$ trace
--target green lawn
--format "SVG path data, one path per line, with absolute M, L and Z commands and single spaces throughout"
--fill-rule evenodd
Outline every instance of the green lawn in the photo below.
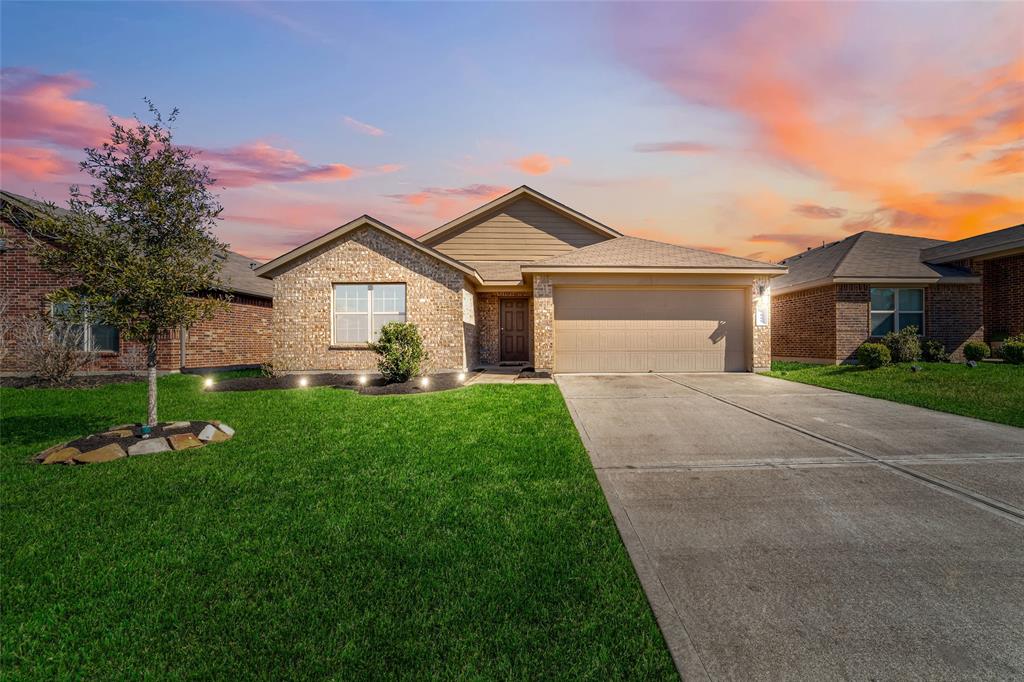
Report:
M 85 390 L 0 390 L 2 587 L 0 642 L 5 678 L 415 678 L 673 678 L 674 668 L 559 392 L 555 386 L 483 386 L 420 396 L 368 397 L 332 388 L 236 393 L 202 393 L 198 376 L 169 376 L 161 379 L 161 419 L 222 419 L 239 431 L 234 440 L 198 450 L 125 459 L 110 464 L 73 467 L 29 465 L 29 455 L 55 442 L 142 418 L 146 402 L 142 383 Z
M 912 372 L 908 363 L 871 370 L 854 366 L 815 365 L 789 362 L 773 362 L 769 375 L 798 382 L 854 393 L 1017 426 L 1024 427 L 1024 366 L 981 362 L 975 369 L 962 364 L 942 363 L 918 363 L 922 371 Z

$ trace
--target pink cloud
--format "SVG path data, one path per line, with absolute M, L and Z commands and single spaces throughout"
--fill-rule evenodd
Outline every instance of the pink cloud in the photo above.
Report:
M 398 172 L 404 169 L 406 167 L 401 164 L 382 164 L 373 168 L 374 172 L 382 174 L 388 174 Z
M 293 150 L 278 148 L 264 142 L 254 142 L 219 150 L 199 150 L 199 161 L 208 164 L 219 185 L 226 187 L 244 187 L 266 183 L 311 182 L 341 181 L 351 179 L 357 172 L 345 164 L 331 164 L 315 165 L 310 163 Z
M 408 206 L 417 208 L 428 207 L 436 218 L 451 218 L 471 210 L 478 205 L 483 204 L 509 191 L 509 187 L 483 184 L 474 184 L 461 187 L 430 187 L 411 193 L 387 195 L 388 197 Z
M 350 128 L 362 134 L 372 136 L 382 136 L 386 135 L 385 131 L 377 127 L 348 116 L 343 117 L 343 123 Z
M 843 217 L 846 213 L 846 210 L 838 207 L 825 207 L 814 204 L 799 204 L 794 206 L 792 211 L 806 218 L 815 219 L 834 219 Z
M 688 155 L 689 154 L 699 154 L 708 153 L 715 150 L 713 146 L 706 144 L 694 142 L 674 141 L 674 142 L 640 143 L 634 145 L 634 151 L 644 153 L 668 153 Z
M 0 168 L 6 178 L 14 177 L 22 180 L 44 182 L 75 174 L 79 171 L 77 164 L 63 156 L 53 149 L 30 146 L 13 145 L 4 145 L 0 150 Z
M 536 153 L 517 159 L 508 162 L 508 164 L 527 174 L 534 175 L 543 175 L 548 173 L 558 166 L 566 166 L 571 163 L 570 159 L 563 157 L 553 157 L 540 153 Z

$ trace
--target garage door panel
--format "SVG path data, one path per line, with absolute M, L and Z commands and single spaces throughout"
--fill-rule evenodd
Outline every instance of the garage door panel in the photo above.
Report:
M 555 372 L 742 371 L 746 369 L 745 290 L 648 290 L 578 289 L 555 287 Z

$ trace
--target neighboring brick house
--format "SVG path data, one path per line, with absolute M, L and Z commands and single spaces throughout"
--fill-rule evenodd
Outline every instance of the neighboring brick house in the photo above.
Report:
M 626 371 L 746 371 L 766 369 L 770 362 L 770 315 L 766 293 L 768 279 L 786 272 L 784 267 L 715 253 L 628 237 L 524 185 L 416 239 L 364 215 L 260 267 L 256 274 L 274 280 L 273 362 L 275 369 L 290 372 L 375 369 L 376 358 L 369 345 L 388 321 L 411 321 L 420 327 L 432 371 L 459 370 L 485 365 L 518 364 L 559 372 Z
M 231 297 L 228 306 L 213 317 L 186 330 L 176 330 L 163 335 L 158 343 L 158 369 L 164 371 L 195 370 L 213 368 L 257 366 L 270 360 L 273 285 L 255 275 L 254 268 L 261 264 L 234 252 L 226 252 L 221 272 L 224 289 L 216 292 L 202 292 L 197 295 Z M 7 192 L 0 192 L 3 213 L 0 252 L 0 285 L 6 301 L 5 328 L 12 330 L 3 340 L 5 346 L 3 374 L 20 374 L 29 371 L 16 352 L 17 339 L 12 329 L 31 316 L 51 313 L 45 295 L 66 283 L 41 268 L 30 252 L 33 242 L 23 227 L 30 213 L 39 210 L 39 204 L 31 199 Z M 89 325 L 83 343 L 98 352 L 98 359 L 83 370 L 89 372 L 119 372 L 140 370 L 145 368 L 144 344 L 122 339 L 116 329 L 103 325 Z
M 861 343 L 880 338 L 884 333 L 914 324 L 923 336 L 940 340 L 954 359 L 962 359 L 963 344 L 972 340 L 988 340 L 1022 331 L 1022 302 L 1024 298 L 1024 225 L 953 242 L 874 232 L 861 232 L 843 240 L 802 253 L 781 261 L 790 271 L 772 283 L 772 354 L 774 359 L 829 363 L 852 362 Z

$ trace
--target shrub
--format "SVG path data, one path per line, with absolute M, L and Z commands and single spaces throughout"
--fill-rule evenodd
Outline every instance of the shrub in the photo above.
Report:
M 32 374 L 46 382 L 57 385 L 65 384 L 80 370 L 95 360 L 97 353 L 82 351 L 84 330 L 81 325 L 56 322 L 44 314 L 26 320 L 15 332 L 16 346 L 15 351 Z
M 874 369 L 891 363 L 891 354 L 888 347 L 880 343 L 865 343 L 860 346 L 857 351 L 857 359 L 859 364 L 870 369 Z
M 936 339 L 925 339 L 922 345 L 922 359 L 927 362 L 949 362 L 949 356 L 943 343 Z
M 917 332 L 917 326 L 910 325 L 897 332 L 889 332 L 883 337 L 882 342 L 889 350 L 892 362 L 914 362 L 920 360 L 922 352 L 921 345 Z
M 1013 337 L 1008 338 L 1002 346 L 1002 355 L 1004 360 L 1012 364 L 1024 364 L 1024 332 Z
M 970 341 L 965 344 L 963 352 L 966 360 L 978 362 L 990 356 L 991 351 L 988 345 L 980 341 Z
M 382 327 L 379 339 L 371 348 L 379 355 L 378 368 L 386 383 L 398 383 L 407 381 L 420 372 L 421 365 L 427 358 L 417 326 L 412 323 L 390 322 Z

